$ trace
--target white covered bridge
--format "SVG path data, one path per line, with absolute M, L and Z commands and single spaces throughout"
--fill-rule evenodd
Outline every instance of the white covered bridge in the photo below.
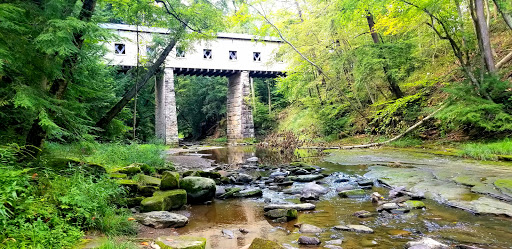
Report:
M 190 49 L 184 51 L 175 48 L 166 59 L 164 65 L 163 75 L 157 75 L 155 98 L 156 102 L 155 121 L 156 137 L 164 139 L 166 144 L 176 144 L 178 140 L 178 131 L 174 84 L 174 75 L 209 76 L 223 76 L 228 77 L 227 114 L 227 132 L 228 140 L 232 142 L 246 138 L 254 137 L 254 130 L 252 109 L 246 102 L 246 97 L 250 96 L 252 78 L 257 77 L 271 78 L 282 75 L 287 66 L 277 54 L 279 46 L 283 43 L 276 39 L 269 37 L 263 38 L 242 34 L 218 33 L 216 39 L 198 42 L 192 45 Z M 101 24 L 103 28 L 112 29 L 121 39 L 107 43 L 108 52 L 106 58 L 109 64 L 128 68 L 137 66 L 137 54 L 139 54 L 139 60 L 146 58 L 153 52 L 153 35 L 158 34 L 165 35 L 169 33 L 167 29 L 118 24 Z

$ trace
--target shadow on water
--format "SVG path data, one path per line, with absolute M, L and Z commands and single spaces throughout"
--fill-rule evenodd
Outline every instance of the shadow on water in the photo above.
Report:
M 189 224 L 183 228 L 173 229 L 157 229 L 144 228 L 139 236 L 143 238 L 174 234 L 200 236 L 207 239 L 207 248 L 220 248 L 224 249 L 239 248 L 251 243 L 254 238 L 259 237 L 274 240 L 294 248 L 323 248 L 326 240 L 343 239 L 343 248 L 403 248 L 406 242 L 427 236 L 451 245 L 458 244 L 475 245 L 485 248 L 512 248 L 512 221 L 508 218 L 493 216 L 479 216 L 457 209 L 448 207 L 431 200 L 425 200 L 426 209 L 413 210 L 408 213 L 397 215 L 379 215 L 376 211 L 376 206 L 368 199 L 373 190 L 387 196 L 388 190 L 375 185 L 372 190 L 366 191 L 367 197 L 356 199 L 345 199 L 338 197 L 335 191 L 336 181 L 340 176 L 361 176 L 368 172 L 370 166 L 391 164 L 393 160 L 374 162 L 366 161 L 362 159 L 361 163 L 345 165 L 323 161 L 322 154 L 316 151 L 288 154 L 251 147 L 234 147 L 199 152 L 206 154 L 210 154 L 209 158 L 214 160 L 219 164 L 244 164 L 248 158 L 256 156 L 260 159 L 260 164 L 277 166 L 300 160 L 325 168 L 325 173 L 339 172 L 323 179 L 319 182 L 332 189 L 316 203 L 316 210 L 299 212 L 298 219 L 285 223 L 275 223 L 265 218 L 263 212 L 264 200 L 297 202 L 299 197 L 265 189 L 263 198 L 216 200 L 210 205 L 194 205 L 176 212 L 189 217 Z M 323 242 L 319 247 L 298 245 L 297 240 L 301 235 L 293 224 L 308 223 L 324 229 L 322 233 L 315 235 Z M 331 227 L 342 224 L 363 224 L 373 229 L 376 233 L 368 234 L 336 231 Z M 353 213 L 360 210 L 372 211 L 372 217 L 362 219 L 355 217 Z M 225 229 L 234 232 L 235 238 L 230 239 L 221 232 Z M 250 233 L 242 234 L 239 230 L 241 227 Z M 467 195 L 468 200 L 476 197 Z

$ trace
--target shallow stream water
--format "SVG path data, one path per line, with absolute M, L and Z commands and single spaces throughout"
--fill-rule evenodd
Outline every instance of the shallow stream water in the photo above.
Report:
M 460 159 L 451 158 L 447 159 L 421 154 L 409 154 L 381 151 L 351 152 L 347 154 L 334 154 L 326 157 L 315 151 L 297 151 L 293 154 L 280 153 L 267 150 L 259 150 L 252 147 L 232 147 L 197 152 L 221 165 L 229 164 L 234 167 L 239 164 L 244 164 L 248 158 L 257 156 L 260 164 L 275 166 L 284 165 L 294 160 L 301 160 L 326 169 L 323 173 L 332 174 L 318 182 L 332 189 L 316 203 L 316 210 L 299 212 L 298 219 L 285 223 L 275 223 L 265 218 L 262 211 L 266 201 L 280 201 L 299 202 L 298 197 L 278 191 L 264 189 L 263 198 L 216 200 L 210 205 L 194 205 L 176 212 L 189 217 L 189 224 L 183 228 L 171 229 L 155 229 L 144 227 L 139 234 L 139 238 L 153 238 L 165 235 L 192 235 L 207 238 L 207 248 L 220 248 L 224 249 L 239 248 L 251 243 L 253 238 L 260 237 L 274 240 L 293 248 L 323 248 L 324 242 L 319 247 L 297 245 L 297 239 L 301 236 L 294 224 L 305 223 L 317 226 L 325 230 L 317 236 L 322 242 L 334 239 L 343 239 L 343 248 L 403 248 L 406 242 L 427 236 L 451 245 L 472 245 L 484 248 L 512 248 L 512 219 L 505 216 L 479 215 L 449 206 L 439 200 L 425 199 L 426 209 L 413 210 L 406 214 L 383 215 L 376 212 L 376 206 L 370 202 L 369 196 L 355 199 L 351 198 L 343 199 L 338 196 L 335 190 L 337 177 L 346 177 L 361 176 L 372 173 L 372 167 L 401 164 L 427 165 L 434 165 L 448 160 L 452 165 L 468 164 Z M 376 233 L 366 234 L 333 230 L 332 227 L 341 224 L 363 224 L 373 229 Z M 353 213 L 360 210 L 366 210 L 374 213 L 372 217 L 363 219 L 355 217 Z M 389 189 L 377 185 L 366 193 L 377 191 L 385 197 Z M 234 232 L 235 238 L 230 239 L 221 232 L 225 229 Z M 249 230 L 247 234 L 239 233 L 238 228 Z M 253 171 L 254 176 L 263 173 L 259 171 Z M 498 171 L 507 166 L 496 166 Z M 512 171 L 503 170 L 502 175 Z

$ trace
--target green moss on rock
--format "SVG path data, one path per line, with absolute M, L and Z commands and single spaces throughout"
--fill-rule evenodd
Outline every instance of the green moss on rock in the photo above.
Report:
M 361 197 L 365 195 L 365 191 L 362 189 L 354 189 L 352 190 L 347 190 L 339 192 L 338 195 L 343 198 Z
M 175 172 L 168 171 L 164 171 L 162 175 L 162 177 L 160 185 L 160 189 L 164 190 L 168 190 L 180 188 L 180 186 L 179 173 Z
M 180 208 L 187 203 L 187 194 L 185 190 L 181 190 L 158 191 L 154 192 L 152 197 L 145 198 L 141 203 L 141 209 L 143 212 L 158 211 L 167 211 Z
M 250 249 L 284 249 L 284 247 L 278 243 L 274 241 L 269 240 L 260 238 L 255 238 L 252 242 L 249 248 Z
M 507 195 L 512 196 L 512 178 L 509 178 L 505 179 L 499 179 L 494 182 L 494 185 L 503 193 Z
M 142 172 L 139 166 L 134 165 L 130 165 L 130 166 L 125 167 L 118 170 L 117 172 L 119 173 L 123 173 L 132 176 L 130 175 L 135 175 Z
M 117 179 L 123 179 L 128 177 L 127 174 L 121 173 L 110 173 L 109 176 L 110 178 Z
M 408 209 L 419 209 L 424 208 L 426 207 L 424 203 L 424 202 L 421 201 L 409 200 L 405 202 L 406 205 Z
M 160 237 L 156 239 L 155 243 L 160 246 L 161 249 L 205 249 L 206 247 L 206 238 L 187 236 L 181 236 L 177 237 L 171 236 L 169 237 Z
M 203 203 L 207 201 L 212 200 L 215 195 L 216 189 L 216 185 L 214 180 L 208 178 L 200 177 L 189 176 L 184 178 L 180 181 L 180 185 L 182 189 L 186 190 L 188 199 L 190 203 Z
M 130 208 L 138 206 L 140 206 L 141 202 L 146 198 L 144 197 L 136 197 L 132 198 L 127 198 L 125 199 L 127 207 Z
M 161 179 L 154 177 L 146 175 L 140 174 L 138 176 L 140 182 L 145 185 L 158 186 L 160 186 L 161 182 Z

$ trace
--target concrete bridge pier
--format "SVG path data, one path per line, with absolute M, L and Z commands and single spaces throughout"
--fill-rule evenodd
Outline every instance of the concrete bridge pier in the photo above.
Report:
M 252 109 L 249 104 L 251 91 L 250 86 L 250 80 L 249 71 L 241 71 L 229 77 L 228 84 L 227 107 L 227 134 L 228 142 L 235 143 L 246 138 L 254 138 L 254 127 Z
M 163 140 L 166 145 L 177 145 L 179 141 L 178 138 L 178 130 L 177 117 L 175 93 L 174 82 L 174 75 L 173 68 L 166 68 L 163 70 L 163 74 L 159 74 L 156 76 L 155 97 L 155 133 L 157 138 Z

